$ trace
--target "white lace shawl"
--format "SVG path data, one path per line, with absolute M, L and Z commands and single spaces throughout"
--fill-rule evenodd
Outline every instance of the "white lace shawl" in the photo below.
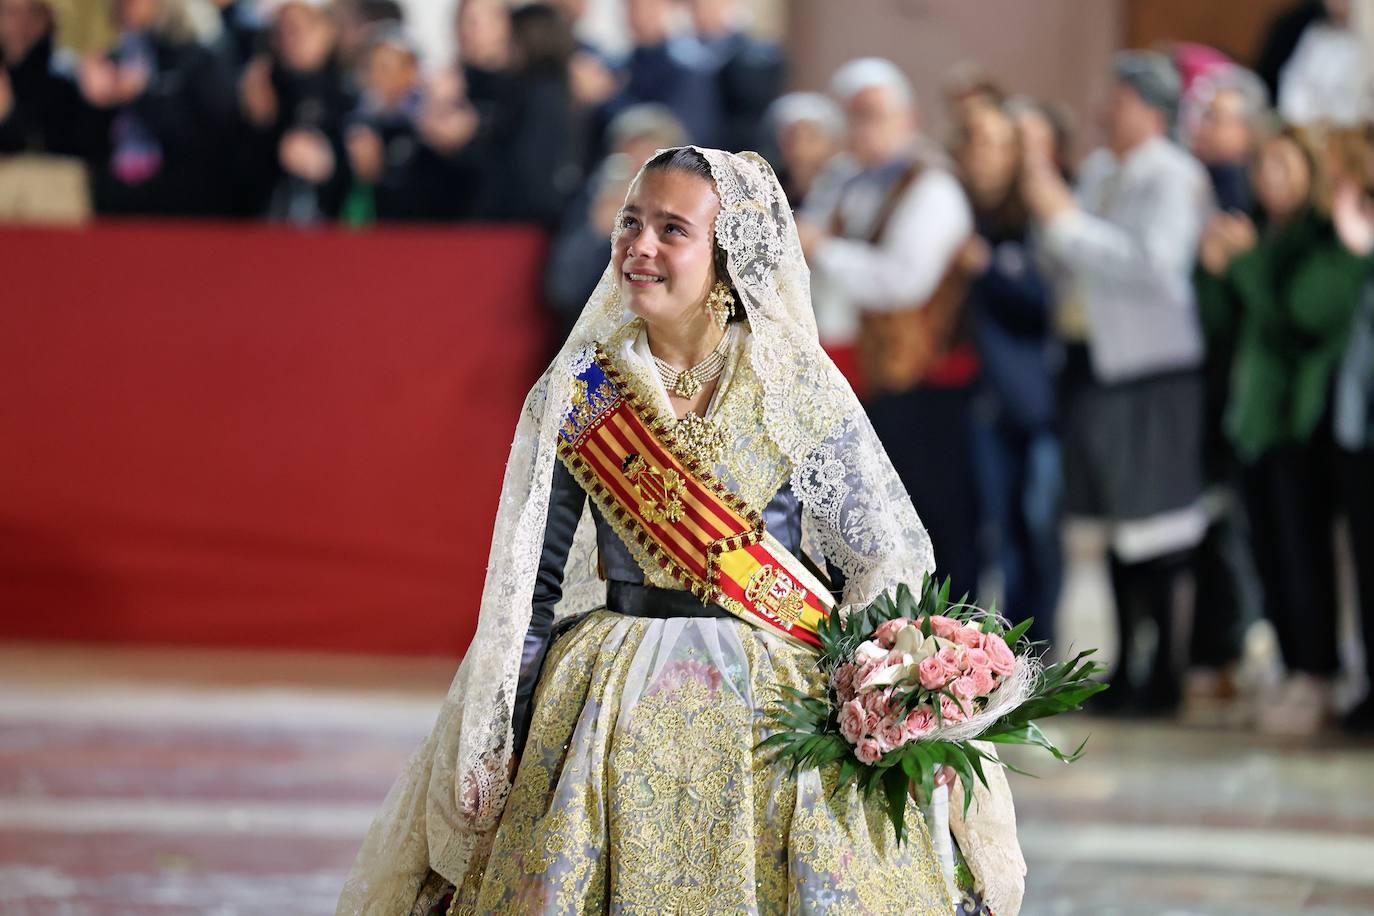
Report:
M 542 543 L 558 431 L 571 398 L 571 382 L 592 357 L 594 344 L 610 337 L 627 322 L 609 265 L 563 348 L 528 395 L 515 432 L 500 497 L 476 633 L 451 685 L 433 730 L 399 778 L 369 832 L 338 903 L 339 916 L 394 916 L 407 910 L 430 867 L 457 884 L 491 842 L 509 787 L 513 702 Z M 916 583 L 935 566 L 930 539 L 853 391 L 818 343 L 806 269 L 790 207 L 769 164 L 756 154 L 701 149 L 709 163 L 721 204 L 714 231 L 752 330 L 751 364 L 763 388 L 766 433 L 792 467 L 791 484 L 803 507 L 804 543 L 820 552 L 847 576 L 844 605 L 864 603 L 900 582 Z M 594 530 L 586 512 L 567 563 L 560 617 L 592 608 L 604 600 L 604 585 L 594 574 Z

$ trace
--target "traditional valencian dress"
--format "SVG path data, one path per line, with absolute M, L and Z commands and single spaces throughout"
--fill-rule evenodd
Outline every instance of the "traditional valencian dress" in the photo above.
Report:
M 504 485 L 480 625 L 435 729 L 398 782 L 371 831 L 338 904 L 341 916 L 481 914 L 891 914 L 1016 913 L 1024 874 L 1004 777 L 994 767 L 965 819 L 960 804 L 911 807 L 906 838 L 898 843 L 881 797 L 865 800 L 854 786 L 835 794 L 835 769 L 799 771 L 754 748 L 777 727 L 769 712 L 784 686 L 825 695 L 809 628 L 835 605 L 856 604 L 931 567 L 928 539 L 852 394 L 817 345 L 794 226 L 771 169 L 759 158 L 705 151 L 723 202 L 715 231 L 746 314 L 727 331 L 726 366 L 704 416 L 677 420 L 652 361 L 642 323 L 620 312 L 610 270 L 564 350 L 528 399 Z

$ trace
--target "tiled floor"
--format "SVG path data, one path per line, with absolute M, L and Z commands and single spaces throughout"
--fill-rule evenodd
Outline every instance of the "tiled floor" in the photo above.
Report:
M 160 916 L 166 914 L 309 916 L 328 913 L 359 838 L 391 780 L 428 726 L 451 672 L 446 662 L 162 651 L 100 650 L 0 645 L 0 912 L 9 916 Z M 1026 914 L 1185 914 L 1374 913 L 1374 748 L 1327 740 L 1308 745 L 1275 743 L 1239 733 L 1076 720 L 1057 727 L 1066 742 L 1092 732 L 1086 758 L 1069 768 L 1039 758 L 1026 763 L 1042 778 L 1013 777 L 1030 873 Z

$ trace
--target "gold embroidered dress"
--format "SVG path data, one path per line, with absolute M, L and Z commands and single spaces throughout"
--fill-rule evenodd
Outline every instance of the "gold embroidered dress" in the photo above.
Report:
M 953 913 L 948 832 L 937 825 L 935 844 L 913 812 L 909 842 L 898 849 L 880 804 L 866 805 L 850 789 L 832 798 L 824 771 L 791 775 L 752 750 L 768 732 L 767 708 L 782 685 L 820 694 L 816 665 L 808 650 L 687 594 L 579 485 L 562 461 L 561 436 L 583 380 L 603 352 L 640 403 L 670 411 L 637 322 L 629 320 L 618 297 L 620 278 L 609 265 L 562 348 L 528 395 L 515 431 L 496 515 L 476 631 L 429 734 L 398 778 L 371 826 L 338 901 L 337 916 L 440 916 L 450 908 L 459 913 L 863 913 Z M 818 343 L 806 267 L 790 206 L 769 164 L 756 154 L 692 148 L 708 165 L 721 205 L 712 228 L 744 320 L 736 324 L 727 364 L 705 418 L 678 425 L 674 438 L 691 445 L 735 498 L 761 516 L 769 534 L 795 557 L 804 553 L 842 586 L 839 607 L 857 607 L 935 570 L 929 536 L 852 390 Z M 1024 876 L 1005 780 L 991 767 L 994 792 L 963 821 L 951 802 L 949 820 L 984 896 L 1000 916 L 1015 916 Z
M 908 843 L 898 848 L 880 799 L 864 804 L 852 788 L 832 798 L 834 772 L 809 771 L 795 778 L 768 753 L 752 750 L 770 731 L 768 709 L 781 684 L 819 694 L 824 690 L 813 652 L 730 616 L 671 617 L 672 609 L 633 608 L 641 614 L 595 609 L 552 642 L 534 690 L 529 734 L 490 855 L 460 886 L 453 913 L 670 914 L 762 913 L 948 914 L 954 911 L 928 837 L 918 816 Z M 801 528 L 786 461 L 762 434 L 762 392 L 743 353 L 751 345 L 747 328 L 739 328 L 720 384 L 696 435 L 718 475 L 768 520 L 772 534 L 797 552 Z M 653 373 L 642 329 L 634 322 L 606 347 L 625 377 L 638 387 L 643 402 L 670 412 L 666 393 Z M 628 567 L 629 549 L 598 510 L 596 519 L 603 548 L 616 537 L 619 556 L 602 557 L 609 575 L 638 579 L 626 585 L 677 587 L 652 561 Z M 550 523 L 551 536 L 572 534 Z

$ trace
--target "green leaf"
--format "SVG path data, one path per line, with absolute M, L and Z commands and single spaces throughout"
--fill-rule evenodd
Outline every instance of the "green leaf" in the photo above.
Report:
M 905 813 L 908 795 L 908 778 L 900 767 L 894 767 L 887 770 L 883 782 L 886 795 L 889 816 L 893 824 L 899 846 L 904 838 L 904 825 Z
M 942 746 L 938 743 L 924 743 L 918 746 L 917 754 L 919 766 L 919 771 L 917 777 L 921 798 L 925 800 L 932 798 L 935 788 L 935 770 L 939 757 L 938 749 Z
M 987 756 L 983 751 L 971 743 L 967 745 L 969 752 L 968 758 L 970 766 L 981 783 L 986 787 L 988 786 L 987 779 L 982 767 L 982 762 Z
M 896 590 L 896 601 L 893 610 L 898 614 L 909 617 L 914 616 L 917 606 L 917 602 L 908 585 L 901 583 Z
M 969 801 L 973 798 L 973 788 L 974 772 L 970 762 L 968 752 L 962 741 L 950 746 L 952 752 L 947 755 L 946 763 L 953 768 L 961 780 L 965 791 L 964 808 L 967 813 Z
M 793 733 L 783 732 L 778 732 L 767 737 L 754 746 L 754 750 L 757 751 L 770 749 L 785 746 L 792 742 Z
M 865 799 L 870 799 L 881 782 L 880 775 L 880 771 L 875 768 L 865 766 L 861 772 L 860 782 L 864 795 Z
M 908 745 L 901 757 L 901 765 L 904 772 L 910 779 L 919 781 L 921 765 L 919 758 L 920 750 L 919 745 Z
M 1021 638 L 1027 631 L 1033 623 L 1034 618 L 1029 617 L 1024 620 L 1005 633 L 1003 638 L 1008 645 L 1014 649 Z

